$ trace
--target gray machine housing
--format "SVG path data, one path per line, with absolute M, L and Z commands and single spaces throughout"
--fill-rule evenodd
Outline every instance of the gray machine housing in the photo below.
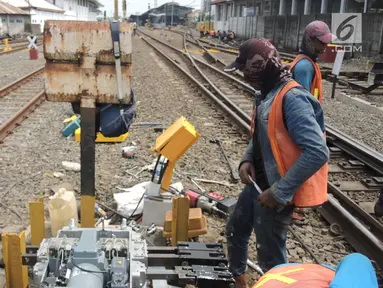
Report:
M 44 239 L 41 244 L 37 252 L 37 262 L 33 267 L 33 271 L 30 283 L 30 287 L 46 287 L 101 288 L 105 287 L 116 288 L 131 288 L 146 287 L 146 274 L 148 263 L 147 248 L 146 243 L 140 233 L 135 232 L 129 227 L 123 225 L 119 228 L 101 229 L 103 228 L 76 228 L 71 225 L 62 229 L 56 238 Z

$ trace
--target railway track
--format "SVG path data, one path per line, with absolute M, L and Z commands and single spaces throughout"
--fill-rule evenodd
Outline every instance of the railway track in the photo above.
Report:
M 45 99 L 43 73 L 44 66 L 10 84 L 0 89 L 0 144 L 3 143 L 4 139 L 18 126 L 26 119 L 27 119 L 29 114 L 33 112 Z
M 382 276 L 383 260 L 383 220 L 368 213 L 359 205 L 361 201 L 358 193 L 364 192 L 364 198 L 375 201 L 379 190 L 383 185 L 383 156 L 377 152 L 351 138 L 332 127 L 327 125 L 326 128 L 328 144 L 331 154 L 328 189 L 329 193 L 329 199 L 321 208 L 317 209 L 330 224 L 330 231 L 337 227 L 350 245 L 357 251 L 367 255 L 376 264 L 377 274 Z M 147 36 L 143 39 L 175 66 L 179 69 L 228 115 L 233 119 L 238 127 L 245 132 L 250 130 L 250 113 L 253 101 L 251 95 L 255 92 L 250 90 L 247 84 L 243 83 L 239 74 L 234 77 L 220 71 L 224 64 L 214 60 L 205 50 L 204 55 L 193 56 L 189 51 L 194 51 L 190 45 L 198 45 L 198 41 L 191 38 L 187 41 L 188 36 L 183 35 L 185 52 L 147 34 L 141 31 L 139 32 Z M 167 50 L 181 55 L 188 60 L 198 73 L 194 71 L 190 73 L 168 55 L 156 46 L 154 42 L 162 44 Z M 199 49 L 207 48 L 200 45 Z M 206 61 L 213 62 L 212 66 Z
M 26 44 L 22 44 L 18 43 L 14 45 L 9 45 L 9 47 L 13 49 L 6 51 L 4 51 L 5 46 L 0 46 L 0 55 L 10 54 L 11 53 L 20 51 L 28 49 L 28 44 L 29 42 L 24 43 Z M 38 42 L 37 46 L 40 47 L 43 45 L 42 41 L 38 41 Z
M 366 72 L 354 71 L 356 72 L 341 71 L 337 79 L 338 83 L 337 89 L 349 96 L 361 98 L 361 99 L 371 103 L 371 104 L 379 107 L 383 106 L 382 102 L 379 96 L 383 95 L 383 88 L 378 85 L 374 85 L 368 82 L 368 73 Z M 228 45 L 223 45 L 212 42 L 206 39 L 197 39 L 206 50 L 222 52 L 222 54 L 233 55 L 238 55 L 239 51 L 238 48 Z M 283 62 L 288 65 L 294 61 L 296 54 L 282 49 L 278 49 L 280 55 Z M 323 79 L 327 80 L 331 82 L 333 81 L 332 69 L 326 66 L 320 65 L 322 73 Z M 185 31 L 188 42 L 195 44 L 196 40 L 193 36 L 190 30 Z M 174 33 L 183 34 L 181 31 L 167 30 Z M 228 57 L 220 57 L 224 59 Z M 189 39 L 194 38 L 194 40 Z

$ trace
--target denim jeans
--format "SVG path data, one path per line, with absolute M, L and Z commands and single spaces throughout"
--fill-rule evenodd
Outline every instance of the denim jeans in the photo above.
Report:
M 292 218 L 294 206 L 286 206 L 280 213 L 273 209 L 263 208 L 258 204 L 257 198 L 259 194 L 252 185 L 247 185 L 240 195 L 234 211 L 230 217 L 226 226 L 226 232 L 230 272 L 235 276 L 239 276 L 246 272 L 248 253 L 248 245 L 253 228 L 256 235 L 258 265 L 265 271 L 269 270 L 275 266 L 280 264 L 287 263 L 286 250 L 286 246 L 287 230 Z

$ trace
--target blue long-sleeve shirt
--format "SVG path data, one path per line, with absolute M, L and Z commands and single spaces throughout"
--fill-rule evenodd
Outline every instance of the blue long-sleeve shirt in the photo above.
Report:
M 307 91 L 301 87 L 294 88 L 287 92 L 283 101 L 283 105 L 284 123 L 290 136 L 293 141 L 303 152 L 282 178 L 279 172 L 277 164 L 272 152 L 269 138 L 268 137 L 268 119 L 270 110 L 275 96 L 285 83 L 280 83 L 276 88 L 269 92 L 267 96 L 257 108 L 257 124 L 253 139 L 250 143 L 247 151 L 241 162 L 251 161 L 255 166 L 259 166 L 259 162 L 262 162 L 263 169 L 268 185 L 271 189 L 277 202 L 285 205 L 291 201 L 295 193 L 300 186 L 320 169 L 329 160 L 329 153 L 323 133 L 325 129 L 323 111 L 319 102 Z M 257 182 L 260 180 L 257 175 Z
M 301 85 L 308 91 L 311 92 L 312 81 L 313 81 L 315 74 L 315 70 L 311 62 L 308 59 L 302 58 L 296 65 L 293 70 L 293 79 Z

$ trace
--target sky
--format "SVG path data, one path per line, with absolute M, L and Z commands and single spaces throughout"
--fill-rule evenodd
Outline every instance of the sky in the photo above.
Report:
M 148 10 L 148 4 L 150 1 L 150 7 L 153 8 L 154 6 L 154 0 L 127 0 L 127 15 L 135 14 L 137 13 L 141 14 Z M 102 11 L 106 10 L 108 17 L 113 16 L 114 6 L 114 0 L 98 0 L 105 6 L 101 8 Z M 177 1 L 180 5 L 184 5 L 195 9 L 199 9 L 201 5 L 201 0 L 179 0 Z M 159 6 L 172 0 L 157 0 L 158 6 Z M 122 0 L 118 0 L 119 2 L 119 14 L 122 15 Z

